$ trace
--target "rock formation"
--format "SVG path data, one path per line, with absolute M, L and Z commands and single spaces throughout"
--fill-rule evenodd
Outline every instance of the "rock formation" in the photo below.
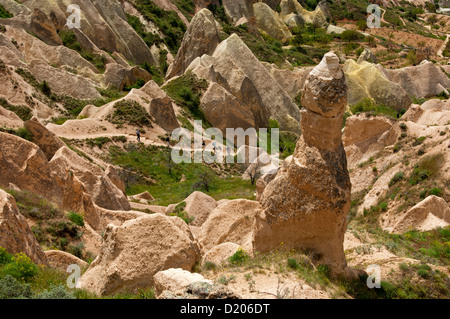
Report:
M 374 100 L 378 103 L 383 104 L 398 110 L 403 108 L 406 109 L 411 105 L 412 101 L 407 92 L 402 87 L 402 86 L 387 79 L 385 75 L 373 64 L 366 61 L 363 61 L 358 64 L 353 60 L 347 60 L 344 65 L 344 70 L 348 88 L 347 97 L 349 105 L 353 105 L 365 98 L 370 98 Z
M 389 80 L 399 85 L 411 96 L 419 98 L 427 98 L 435 96 L 444 91 L 450 90 L 450 80 L 439 67 L 428 61 L 423 61 L 420 65 L 407 67 L 393 70 L 389 69 L 385 69 L 379 65 L 377 66 L 386 77 Z
M 351 186 L 347 166 L 346 158 L 341 138 L 341 126 L 346 105 L 346 84 L 344 74 L 339 65 L 339 58 L 332 52 L 325 54 L 320 64 L 313 69 L 306 80 L 302 97 L 301 125 L 303 134 L 298 142 L 292 159 L 286 168 L 282 168 L 274 179 L 266 187 L 260 199 L 264 212 L 257 218 L 254 242 L 254 251 L 266 251 L 282 247 L 286 249 L 302 249 L 312 253 L 317 263 L 329 265 L 333 273 L 352 276 L 352 272 L 347 266 L 343 249 L 343 243 L 346 226 L 346 217 L 350 207 Z
M 168 80 L 174 76 L 183 74 L 186 69 L 189 65 L 196 57 L 200 57 L 204 54 L 212 54 L 217 45 L 220 43 L 220 38 L 215 19 L 212 13 L 207 9 L 203 9 L 197 13 L 192 20 L 184 36 L 180 47 L 173 63 L 169 68 L 166 77 Z
M 55 250 L 49 250 L 44 252 L 48 260 L 51 267 L 61 270 L 64 272 L 66 272 L 69 265 L 73 265 L 74 264 L 79 266 L 82 270 L 88 267 L 88 263 L 84 261 L 73 255 L 63 251 Z
M 217 206 L 217 202 L 210 196 L 204 193 L 199 191 L 195 191 L 186 198 L 182 203 L 185 203 L 183 210 L 189 217 L 193 217 L 195 219 L 189 224 L 192 226 L 200 226 L 207 220 L 211 213 Z M 166 211 L 166 215 L 172 213 L 179 204 L 175 204 L 169 206 Z
M 53 133 L 46 129 L 39 121 L 36 116 L 30 120 L 25 122 L 25 126 L 32 134 L 32 140 L 44 153 L 50 162 L 51 159 L 57 151 L 59 149 L 64 146 L 65 146 L 64 142 L 60 139 Z
M 277 12 L 273 11 L 268 5 L 262 2 L 256 2 L 253 6 L 257 27 L 272 37 L 280 41 L 285 42 L 292 38 L 292 34 L 291 33 L 283 21 L 279 16 Z
M 4 191 L 0 189 L 0 246 L 6 249 L 9 253 L 14 254 L 22 252 L 32 259 L 33 262 L 37 264 L 47 265 L 48 261 L 42 249 L 34 236 L 23 215 L 21 215 L 18 209 L 14 198 Z
M 120 226 L 108 225 L 105 233 L 103 246 L 99 255 L 79 281 L 81 287 L 99 295 L 111 294 L 124 290 L 130 290 L 149 287 L 154 284 L 154 275 L 159 271 L 171 268 L 181 268 L 190 272 L 199 257 L 199 253 L 189 228 L 186 223 L 177 217 L 169 217 L 158 213 L 127 221 Z
M 421 231 L 427 231 L 437 227 L 444 227 L 450 225 L 450 208 L 447 202 L 443 198 L 432 195 L 430 195 L 410 209 L 406 213 L 396 224 L 393 229 L 393 232 L 400 233 L 415 229 Z
M 224 0 L 222 1 L 225 13 L 234 23 L 238 22 L 239 20 L 243 18 L 247 19 L 254 16 L 253 9 L 253 0 Z
M 30 24 L 32 32 L 39 38 L 43 41 L 51 45 L 62 45 L 63 43 L 61 39 L 58 35 L 55 26 L 45 14 L 37 8 L 36 8 L 31 16 L 31 22 Z

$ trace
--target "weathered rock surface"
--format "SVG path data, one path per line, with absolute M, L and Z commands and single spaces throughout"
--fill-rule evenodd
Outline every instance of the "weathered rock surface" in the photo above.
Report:
M 35 116 L 31 120 L 25 121 L 25 127 L 31 132 L 33 137 L 32 140 L 44 153 L 49 161 L 50 161 L 58 149 L 66 145 L 65 143 L 54 134 L 44 127 Z
M 200 77 L 219 84 L 238 99 L 240 103 L 253 113 L 253 119 L 256 128 L 262 127 L 266 127 L 269 118 L 273 118 L 277 120 L 280 125 L 280 129 L 300 133 L 299 123 L 300 119 L 300 114 L 299 110 L 290 97 L 277 81 L 271 76 L 269 72 L 254 55 L 241 39 L 235 33 L 218 45 L 212 56 L 204 55 L 193 62 L 188 69 Z
M 47 159 L 45 155 L 38 146 L 19 137 L 12 135 L 0 132 L 0 172 L 0 185 L 7 187 L 11 181 L 23 190 L 27 190 L 45 197 L 58 204 L 62 203 L 62 190 L 53 176 Z
M 347 266 L 343 249 L 343 243 L 346 226 L 346 216 L 350 207 L 351 187 L 345 154 L 341 138 L 341 127 L 343 115 L 346 105 L 346 86 L 344 74 L 339 65 L 339 59 L 334 53 L 330 52 L 325 55 L 320 64 L 312 70 L 306 81 L 302 97 L 302 118 L 301 122 L 303 135 L 299 139 L 292 159 L 286 168 L 282 168 L 274 179 L 266 187 L 260 199 L 264 212 L 257 216 L 254 244 L 254 251 L 267 251 L 283 245 L 286 249 L 296 248 L 309 250 L 315 253 L 317 263 L 330 265 L 332 272 L 352 276 L 352 272 Z
M 104 80 L 106 85 L 122 90 L 126 87 L 132 86 L 134 84 L 139 80 L 144 80 L 146 83 L 152 79 L 152 75 L 145 70 L 139 67 L 125 67 L 119 64 L 110 63 L 106 65 L 106 68 L 104 74 Z
M 285 23 L 291 26 L 304 25 L 302 24 L 310 23 L 317 27 L 321 27 L 326 28 L 328 23 L 327 22 L 327 18 L 331 18 L 327 3 L 325 1 L 321 1 L 316 7 L 314 11 L 309 11 L 303 8 L 301 4 L 296 0 L 282 0 L 280 3 L 280 8 L 281 10 L 280 15 Z
M 241 18 L 245 18 L 247 19 L 253 16 L 254 16 L 253 11 L 253 1 L 251 0 L 224 0 L 222 1 L 225 13 L 233 22 L 234 23 L 238 22 Z
M 411 66 L 399 69 L 384 69 L 379 65 L 377 66 L 386 77 L 389 80 L 399 85 L 410 95 L 419 98 L 426 98 L 435 96 L 445 90 L 450 90 L 450 80 L 440 68 L 432 63 L 427 61 L 426 61 L 416 66 Z
M 400 233 L 414 229 L 420 231 L 428 231 L 437 227 L 444 227 L 450 224 L 450 208 L 447 202 L 443 198 L 432 195 L 430 195 L 410 209 L 406 213 L 397 223 L 393 228 L 393 232 Z
M 357 61 L 358 64 L 362 62 L 363 61 L 365 61 L 376 64 L 377 62 L 377 58 L 367 46 L 364 46 L 364 50 L 360 55 Z
M 353 168 L 358 164 L 368 159 L 387 146 L 394 144 L 400 134 L 400 128 L 394 121 L 382 116 L 366 116 L 364 113 L 347 118 L 342 138 L 346 153 L 349 168 Z
M 200 57 L 204 54 L 212 54 L 217 45 L 220 43 L 220 37 L 213 14 L 207 9 L 203 9 L 197 13 L 192 20 L 184 36 L 174 62 L 169 68 L 166 77 L 168 80 L 174 76 L 183 74 L 186 69 L 189 65 L 196 57 Z
M 239 199 L 235 200 L 231 200 L 220 205 L 214 210 L 206 221 L 202 226 L 197 238 L 201 246 L 202 252 L 205 253 L 215 246 L 227 242 L 235 243 L 243 247 L 249 254 L 253 254 L 253 237 L 255 217 L 261 210 L 261 206 L 258 202 L 244 199 Z
M 225 242 L 211 248 L 203 257 L 203 262 L 211 262 L 219 266 L 227 262 L 229 257 L 230 257 L 237 252 L 240 247 L 239 245 L 234 243 L 229 242 Z
M 156 294 L 158 296 L 164 291 L 169 291 L 175 294 L 184 290 L 191 284 L 197 282 L 205 282 L 213 285 L 212 281 L 206 279 L 201 275 L 197 273 L 192 273 L 188 271 L 184 270 L 180 268 L 171 268 L 166 270 L 160 271 L 154 275 L 154 279 Z
M 63 43 L 61 39 L 58 35 L 56 29 L 54 25 L 50 20 L 42 11 L 37 8 L 35 8 L 31 16 L 31 21 L 30 26 L 33 33 L 40 39 L 48 44 L 57 46 L 58 45 L 62 45 Z
M 63 251 L 55 250 L 49 250 L 44 252 L 49 262 L 49 265 L 52 267 L 63 271 L 66 272 L 69 265 L 77 265 L 82 269 L 87 267 L 88 263 L 84 261 L 73 255 Z
M 253 4 L 253 9 L 256 20 L 257 27 L 272 37 L 283 42 L 285 42 L 293 37 L 291 33 L 283 21 L 279 16 L 278 13 L 273 10 L 266 4 L 262 2 L 258 2 Z
M 212 212 L 217 206 L 217 202 L 210 196 L 204 193 L 199 191 L 195 191 L 186 198 L 182 203 L 186 203 L 183 210 L 189 217 L 194 217 L 194 220 L 189 225 L 196 226 L 201 226 L 208 218 Z M 170 205 L 167 210 L 165 214 L 170 214 L 174 210 L 177 205 Z
M 181 268 L 189 272 L 199 257 L 198 250 L 194 242 L 188 226 L 179 218 L 165 216 L 161 214 L 153 214 L 128 221 L 119 226 L 109 225 L 106 230 L 101 253 L 79 280 L 80 286 L 99 295 L 111 294 L 125 289 L 129 290 L 148 287 L 154 285 L 154 275 L 159 271 L 171 268 Z
M 118 189 L 101 168 L 91 163 L 86 159 L 79 156 L 73 151 L 65 146 L 57 151 L 49 163 L 53 173 L 58 177 L 58 181 L 60 185 L 64 185 L 66 176 L 66 170 L 71 170 L 84 186 L 86 188 L 86 192 L 92 196 L 94 203 L 101 207 L 113 210 L 129 210 L 130 208 L 128 200 L 121 190 Z
M 365 98 L 370 98 L 377 102 L 399 110 L 403 108 L 407 109 L 412 103 L 411 99 L 406 91 L 402 87 L 402 86 L 387 79 L 379 69 L 375 65 L 365 61 L 360 62 L 359 64 L 352 60 L 347 60 L 344 65 L 344 70 L 348 88 L 347 97 L 349 105 L 353 105 Z
M 0 246 L 6 249 L 9 253 L 14 254 L 22 252 L 32 259 L 33 262 L 37 264 L 47 265 L 48 261 L 42 249 L 34 236 L 32 231 L 28 225 L 26 220 L 23 215 L 21 215 L 18 209 L 14 198 L 4 191 L 0 189 Z

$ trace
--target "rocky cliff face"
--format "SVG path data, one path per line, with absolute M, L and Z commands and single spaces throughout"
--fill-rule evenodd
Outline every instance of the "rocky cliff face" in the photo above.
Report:
M 258 221 L 254 239 L 254 250 L 265 251 L 281 247 L 288 249 L 300 249 L 312 252 L 318 263 L 330 265 L 332 272 L 348 275 L 352 273 L 347 267 L 343 247 L 343 243 L 346 226 L 346 218 L 350 205 L 351 187 L 345 154 L 341 138 L 341 126 L 346 103 L 346 86 L 344 74 L 340 67 L 338 57 L 332 52 L 326 54 L 320 64 L 312 70 L 306 81 L 303 92 L 301 126 L 303 134 L 298 142 L 291 162 L 277 174 L 276 178 L 267 185 L 260 199 L 264 212 Z

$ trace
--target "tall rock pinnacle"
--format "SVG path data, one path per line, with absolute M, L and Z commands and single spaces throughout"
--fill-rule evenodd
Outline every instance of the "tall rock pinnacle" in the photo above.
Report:
M 302 96 L 301 126 L 303 134 L 297 143 L 292 159 L 266 187 L 260 199 L 264 212 L 257 221 L 254 243 L 254 251 L 266 251 L 277 248 L 298 249 L 312 253 L 317 263 L 328 265 L 334 274 L 353 275 L 353 273 L 347 266 L 343 248 L 344 235 L 346 228 L 346 218 L 350 205 L 351 186 L 345 154 L 341 139 L 341 126 L 346 103 L 346 86 L 344 74 L 338 62 L 338 57 L 332 52 L 328 52 L 323 58 L 320 64 L 315 67 L 306 80 Z

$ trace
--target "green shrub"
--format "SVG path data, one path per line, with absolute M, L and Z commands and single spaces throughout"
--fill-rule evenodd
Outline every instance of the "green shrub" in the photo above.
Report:
M 415 140 L 412 145 L 415 146 L 417 146 L 423 143 L 423 141 L 428 137 L 424 136 L 422 136 L 418 138 L 415 138 Z
M 38 294 L 33 298 L 36 299 L 76 299 L 72 293 L 68 292 L 62 284 L 57 285 L 51 286 L 49 290 L 46 290 Z
M 393 186 L 393 185 L 402 180 L 403 180 L 404 177 L 404 173 L 403 172 L 399 172 L 397 173 L 396 173 L 392 179 L 391 179 L 389 183 L 389 187 Z
M 120 125 L 127 124 L 140 127 L 151 126 L 151 118 L 148 112 L 137 102 L 133 100 L 122 100 L 115 103 L 114 106 L 114 111 L 107 117 L 111 123 Z
M 12 257 L 12 255 L 8 253 L 6 249 L 2 247 L 0 247 L 0 265 L 2 265 L 10 262 Z
M 442 195 L 443 190 L 440 188 L 435 187 L 435 188 L 430 189 L 429 194 L 432 195 L 438 196 L 441 197 Z
M 241 248 L 239 248 L 233 255 L 228 258 L 228 260 L 231 264 L 236 266 L 241 265 L 247 260 L 249 259 L 249 255 Z
M 11 18 L 14 16 L 8 11 L 0 4 L 0 18 L 4 19 L 7 18 Z
M 32 133 L 25 127 L 21 127 L 14 131 L 14 134 L 26 140 L 31 141 L 32 141 L 33 137 Z
M 47 96 L 50 96 L 52 92 L 50 87 L 48 83 L 47 83 L 45 79 L 40 85 L 40 88 L 43 94 Z
M 287 263 L 290 268 L 295 270 L 299 268 L 299 265 L 296 259 L 292 258 L 288 258 Z
M 341 39 L 348 42 L 353 41 L 359 41 L 364 39 L 364 35 L 357 31 L 353 30 L 345 30 L 340 36 Z
M 350 106 L 350 109 L 353 114 L 357 114 L 365 112 L 369 113 L 373 115 L 384 115 L 392 118 L 396 118 L 397 112 L 396 110 L 388 106 L 381 104 L 377 104 L 376 102 L 369 98 L 364 98 L 354 105 Z
M 32 297 L 32 291 L 30 285 L 22 283 L 10 275 L 8 273 L 4 278 L 0 278 L 0 299 L 23 299 Z
M 2 272 L 3 275 L 9 275 L 17 279 L 17 280 L 28 281 L 34 277 L 38 272 L 38 267 L 32 262 L 30 258 L 23 253 L 17 253 L 12 257 L 10 262 L 3 267 Z
M 68 212 L 67 215 L 68 219 L 74 223 L 75 224 L 79 226 L 84 226 L 84 220 L 83 216 L 74 212 Z
M 86 142 L 89 146 L 93 147 L 97 147 L 101 149 L 102 149 L 103 146 L 108 143 L 111 142 L 111 138 L 107 137 L 96 137 L 98 138 L 88 139 L 87 138 Z
M 12 105 L 5 100 L 7 99 L 1 98 L 0 99 L 0 105 L 6 109 L 7 109 L 13 112 L 20 118 L 24 121 L 30 120 L 32 117 L 32 112 L 30 108 L 26 106 L 20 105 Z

